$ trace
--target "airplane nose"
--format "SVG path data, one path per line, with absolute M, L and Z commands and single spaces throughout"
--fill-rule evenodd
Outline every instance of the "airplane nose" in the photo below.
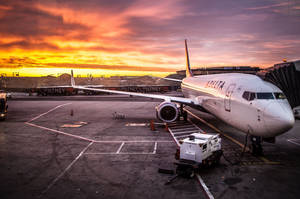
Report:
M 291 129 L 293 126 L 295 122 L 294 116 L 291 107 L 286 103 L 282 104 L 277 102 L 271 102 L 266 108 L 264 111 L 263 117 L 265 125 L 271 137 L 281 134 Z

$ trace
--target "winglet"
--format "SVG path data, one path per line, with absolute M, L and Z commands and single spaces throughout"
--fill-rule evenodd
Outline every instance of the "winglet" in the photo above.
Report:
M 189 53 L 188 52 L 187 41 L 185 38 L 185 46 L 186 60 L 186 77 L 192 77 L 193 76 L 192 72 L 190 68 Z
M 71 70 L 71 85 L 72 87 L 75 86 L 75 82 L 73 74 L 73 70 Z

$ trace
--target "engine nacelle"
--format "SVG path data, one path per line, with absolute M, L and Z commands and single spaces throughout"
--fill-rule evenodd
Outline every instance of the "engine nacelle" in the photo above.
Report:
M 176 120 L 179 116 L 179 109 L 176 104 L 169 102 L 164 102 L 162 103 L 156 107 L 157 118 L 164 122 L 172 122 Z

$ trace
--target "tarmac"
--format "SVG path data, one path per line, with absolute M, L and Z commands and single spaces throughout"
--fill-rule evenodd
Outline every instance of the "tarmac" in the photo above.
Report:
M 13 198 L 208 198 L 207 191 L 211 193 L 213 198 L 299 198 L 300 192 L 299 186 L 300 182 L 300 120 L 296 121 L 294 128 L 277 138 L 277 144 L 264 143 L 264 157 L 255 157 L 246 151 L 241 160 L 240 164 L 231 164 L 239 161 L 245 138 L 244 134 L 209 115 L 190 109 L 189 120 L 208 133 L 222 133 L 222 145 L 227 161 L 223 158 L 217 167 L 201 170 L 199 174 L 208 190 L 204 189 L 203 185 L 195 179 L 178 178 L 169 185 L 164 185 L 173 175 L 158 173 L 159 168 L 175 169 L 174 162 L 174 154 L 177 146 L 163 126 L 157 125 L 155 131 L 150 131 L 149 122 L 155 119 L 155 108 L 160 102 L 137 98 L 130 100 L 125 96 L 99 96 L 91 98 L 87 96 L 80 98 L 67 98 L 55 97 L 46 100 L 42 98 L 10 100 L 9 103 L 8 118 L 0 123 L 0 199 Z M 123 116 L 116 119 L 115 114 Z

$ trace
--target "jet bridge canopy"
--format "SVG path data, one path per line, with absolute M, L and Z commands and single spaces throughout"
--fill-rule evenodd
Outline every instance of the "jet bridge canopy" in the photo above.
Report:
M 265 70 L 259 73 L 259 74 L 263 79 L 272 83 L 279 87 L 284 93 L 286 96 L 289 102 L 292 107 L 293 108 L 300 105 L 300 60 L 297 61 L 280 63 L 281 64 L 276 64 L 272 67 Z

